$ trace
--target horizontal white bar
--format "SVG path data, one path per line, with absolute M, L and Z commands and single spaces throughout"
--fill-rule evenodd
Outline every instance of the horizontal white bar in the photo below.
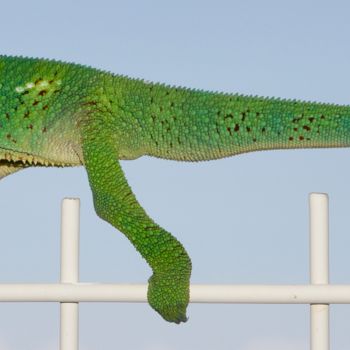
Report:
M 265 303 L 270 304 L 350 304 L 350 285 L 191 285 L 191 302 L 196 303 L 252 303 L 261 304 Z M 64 284 L 0 284 L 0 302 L 146 302 L 147 285 L 143 284 L 87 284 L 83 283 L 71 284 L 66 283 Z

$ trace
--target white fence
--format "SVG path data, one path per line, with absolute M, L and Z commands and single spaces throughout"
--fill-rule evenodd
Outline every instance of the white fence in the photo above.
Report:
M 258 303 L 281 304 L 310 304 L 311 323 L 310 350 L 329 350 L 329 304 L 340 303 L 350 303 L 350 285 L 328 285 L 328 198 L 327 194 L 313 193 L 310 198 L 310 284 L 306 285 L 191 285 L 191 302 L 200 303 Z M 61 248 L 61 282 L 56 284 L 0 284 L 0 302 L 61 302 L 60 350 L 78 350 L 78 302 L 146 302 L 147 285 L 101 284 L 79 283 L 79 199 L 64 199 L 62 203 Z

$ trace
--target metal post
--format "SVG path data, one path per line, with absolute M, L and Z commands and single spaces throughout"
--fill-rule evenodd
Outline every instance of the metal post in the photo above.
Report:
M 79 199 L 69 199 L 65 198 L 62 202 L 61 231 L 61 283 L 77 283 L 79 279 L 79 215 L 80 203 Z M 78 350 L 79 325 L 78 322 L 78 302 L 66 302 L 60 304 L 61 317 L 60 322 L 60 350 Z
M 310 280 L 311 284 L 328 284 L 329 267 L 328 228 L 328 197 L 326 194 L 318 193 L 312 193 L 310 196 Z M 310 346 L 311 350 L 329 350 L 330 346 L 329 333 L 329 304 L 311 304 L 311 313 L 310 317 L 311 325 L 311 329 Z

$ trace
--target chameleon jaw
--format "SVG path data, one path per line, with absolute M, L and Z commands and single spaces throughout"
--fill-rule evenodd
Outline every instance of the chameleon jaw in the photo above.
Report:
M 47 166 L 45 167 L 54 166 L 58 167 L 65 166 L 71 166 L 76 164 L 59 162 L 29 154 L 12 151 L 0 149 L 0 179 L 1 179 L 13 173 L 29 167 L 42 166 Z
M 4 149 L 0 149 L 0 162 L 6 162 L 14 165 L 16 164 L 27 167 L 28 166 L 54 166 L 58 167 L 62 166 L 72 166 L 73 164 L 61 162 L 54 161 L 43 157 L 31 154 L 12 151 Z

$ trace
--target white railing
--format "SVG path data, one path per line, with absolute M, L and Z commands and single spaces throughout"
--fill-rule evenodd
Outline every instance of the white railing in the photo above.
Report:
M 310 198 L 310 284 L 306 285 L 191 285 L 191 303 L 257 303 L 280 304 L 310 304 L 311 316 L 311 323 L 310 350 L 329 350 L 329 304 L 342 303 L 350 303 L 350 285 L 328 285 L 328 198 L 327 194 L 313 193 Z M 61 302 L 60 350 L 78 350 L 78 302 L 146 302 L 147 285 L 107 284 L 79 283 L 79 199 L 64 199 L 62 203 L 61 248 L 61 282 L 56 284 L 0 284 L 0 302 Z

